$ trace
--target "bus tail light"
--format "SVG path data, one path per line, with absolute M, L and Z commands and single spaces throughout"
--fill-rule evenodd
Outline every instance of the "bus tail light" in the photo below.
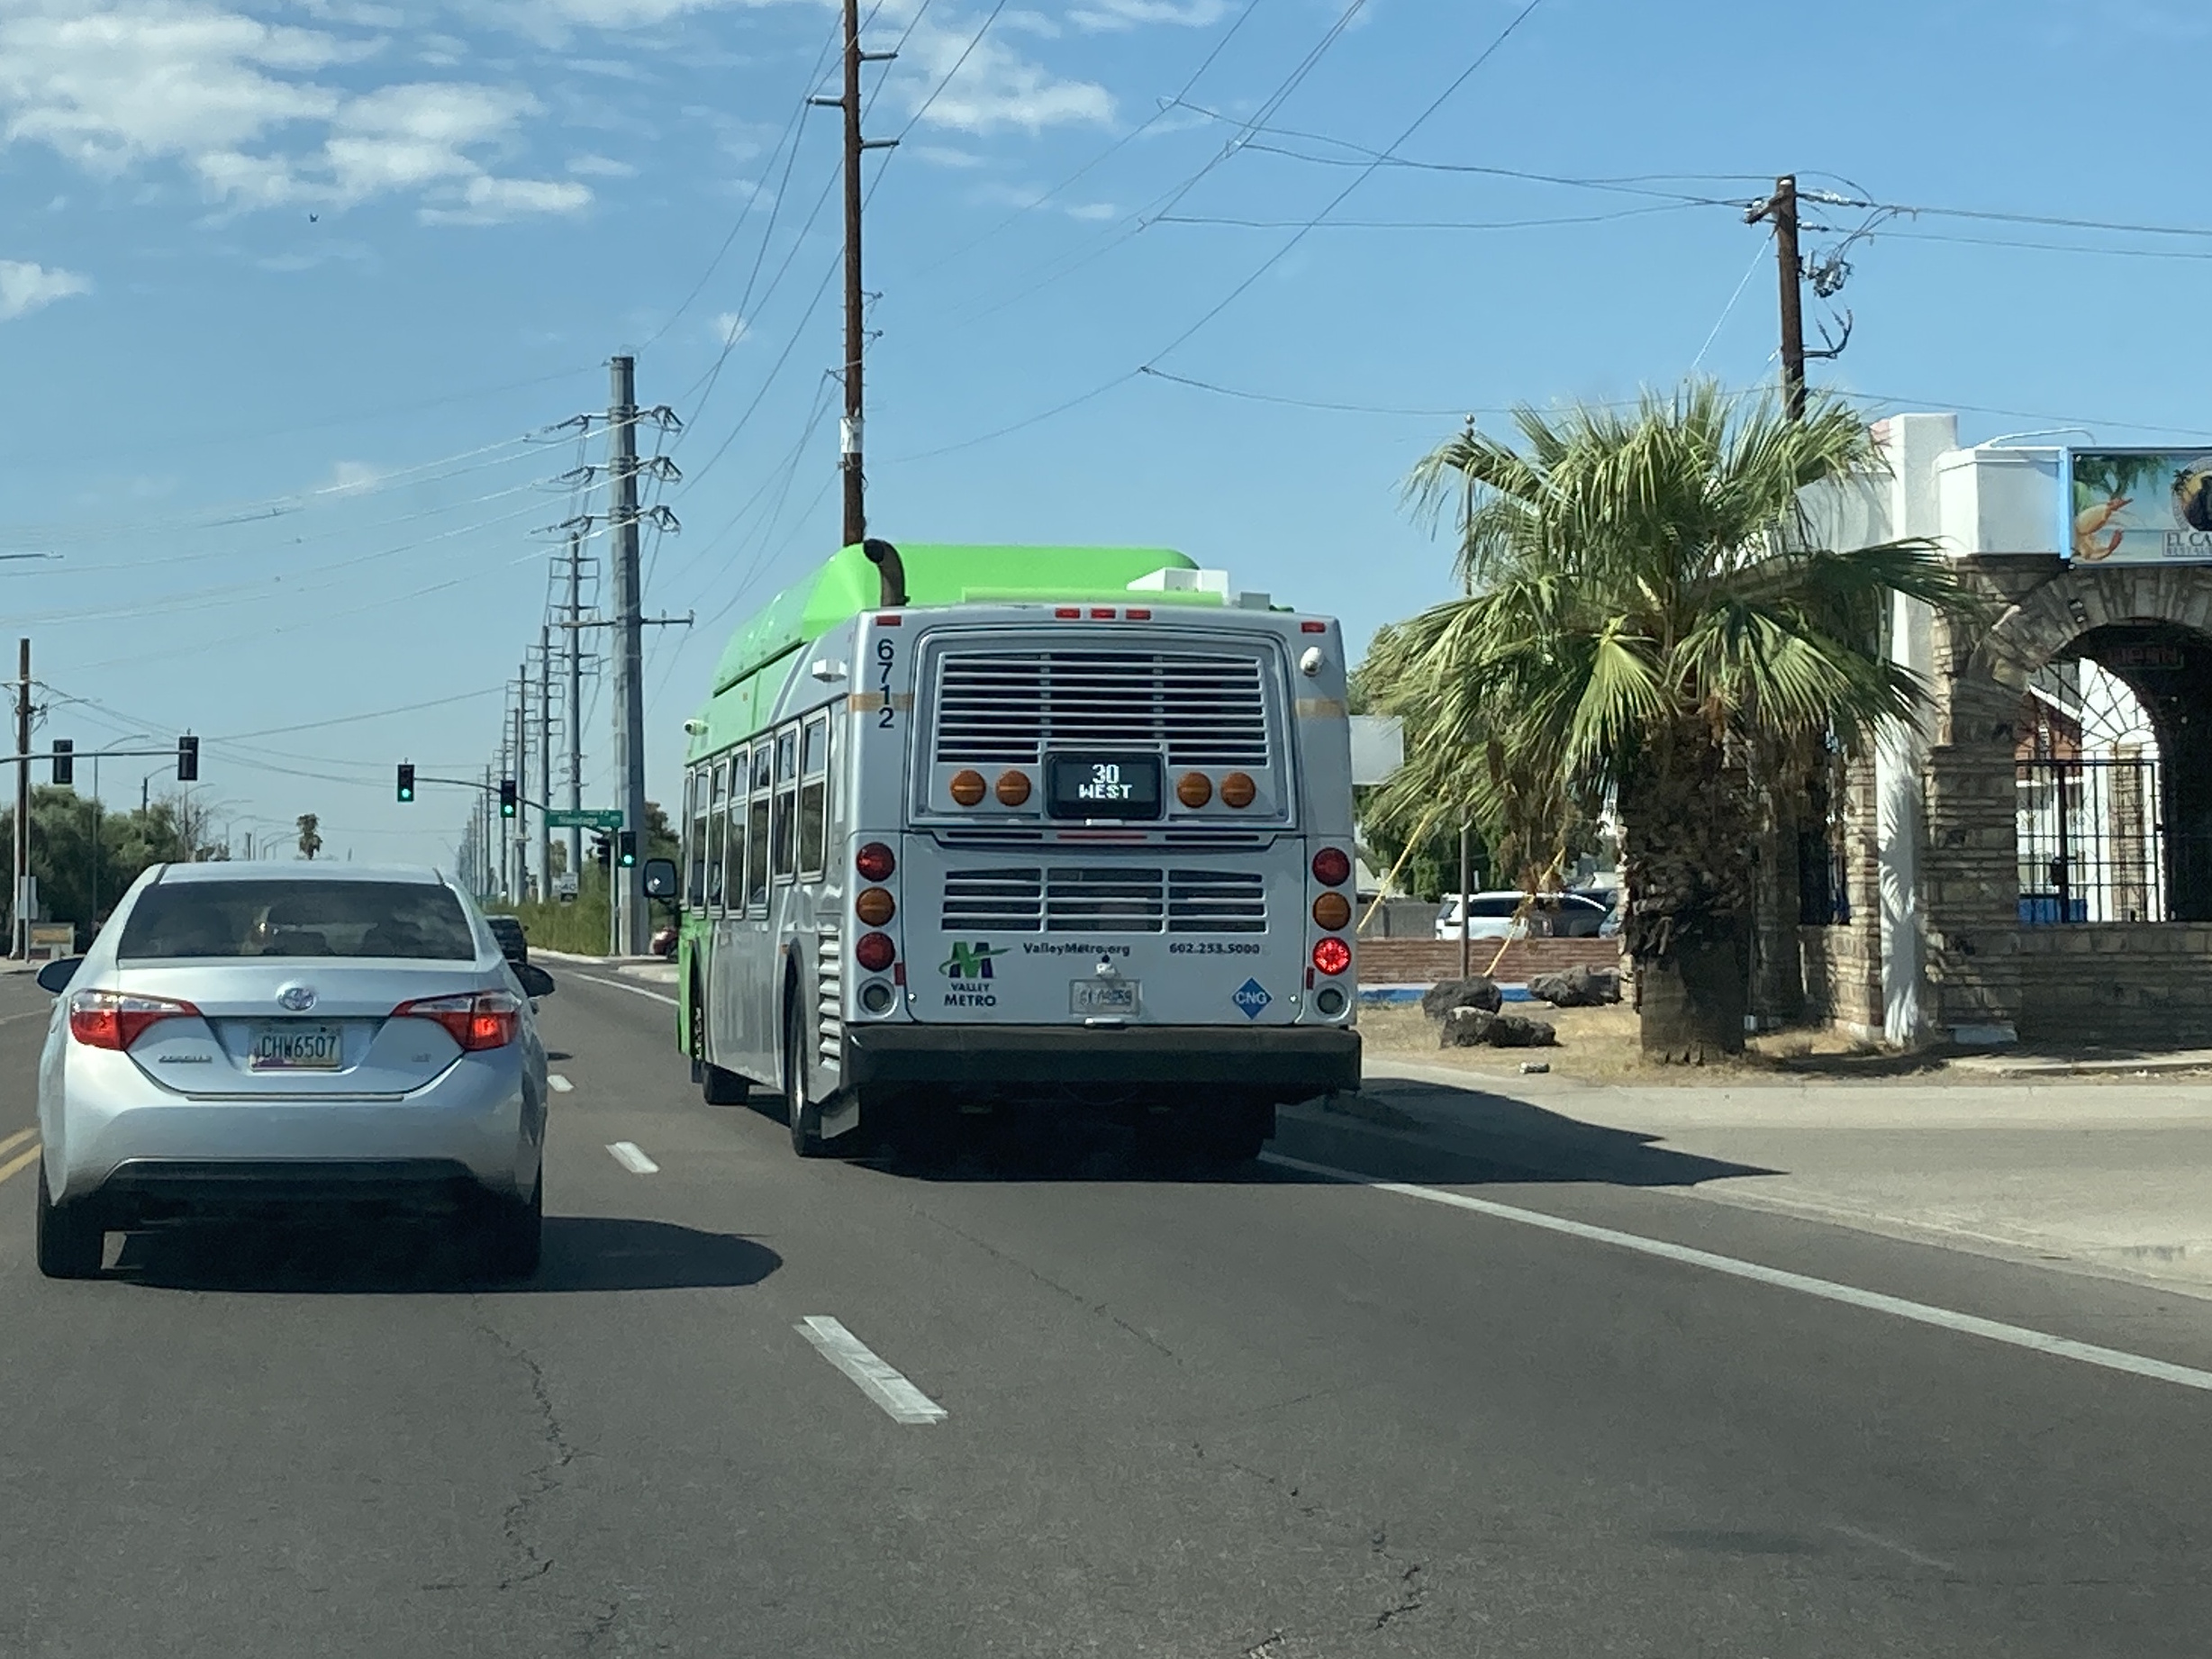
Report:
M 880 973 L 890 967 L 896 956 L 896 946 L 889 935 L 880 932 L 869 932 L 861 937 L 855 946 L 856 958 L 863 968 L 870 972 Z
M 1311 871 L 1315 879 L 1327 887 L 1341 886 L 1351 875 L 1351 859 L 1341 848 L 1325 848 L 1316 852 L 1311 861 Z
M 855 900 L 855 914 L 865 926 L 879 928 L 889 922 L 895 913 L 896 907 L 893 896 L 888 890 L 881 887 L 868 887 L 860 893 Z
M 1351 902 L 1340 893 L 1331 891 L 1319 895 L 1311 907 L 1314 922 L 1324 930 L 1336 931 L 1344 929 L 1349 922 L 1351 916 Z
M 1178 782 L 1176 787 L 1177 799 L 1186 808 L 1196 810 L 1207 805 L 1214 792 L 1210 782 L 1202 773 L 1192 772 L 1184 775 Z
M 863 878 L 871 882 L 879 883 L 888 880 L 896 868 L 895 857 L 891 848 L 883 842 L 870 842 L 860 848 L 856 857 L 856 869 Z
M 995 796 L 1001 805 L 1010 808 L 1019 808 L 1028 802 L 1031 793 L 1031 781 L 1025 773 L 1017 769 L 1009 769 L 1001 775 L 995 784 Z
M 949 784 L 949 792 L 956 803 L 965 808 L 976 806 L 984 798 L 987 788 L 981 774 L 972 769 L 964 769 L 954 775 Z
M 1322 974 L 1332 976 L 1340 975 L 1350 966 L 1352 959 L 1351 947 L 1341 938 L 1331 936 L 1323 938 L 1313 947 L 1311 956 L 1313 965 Z

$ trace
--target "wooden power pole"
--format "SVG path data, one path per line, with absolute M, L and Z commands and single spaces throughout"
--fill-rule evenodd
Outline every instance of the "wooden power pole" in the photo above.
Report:
M 1807 405 L 1806 353 L 1802 310 L 1803 271 L 1799 240 L 1799 197 L 1794 175 L 1777 177 L 1773 196 L 1746 213 L 1746 223 L 1770 220 L 1773 228 L 1780 283 L 1781 354 L 1787 414 L 1793 421 L 1802 420 Z

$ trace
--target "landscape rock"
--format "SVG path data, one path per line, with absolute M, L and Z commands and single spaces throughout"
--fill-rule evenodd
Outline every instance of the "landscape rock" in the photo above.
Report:
M 1617 1003 L 1621 1000 L 1620 975 L 1615 970 L 1597 969 L 1577 965 L 1562 972 L 1533 975 L 1528 984 L 1530 996 L 1562 1008 L 1591 1007 Z
M 1422 994 L 1421 1004 L 1424 1013 L 1431 1019 L 1442 1020 L 1451 1010 L 1465 1008 L 1494 1012 L 1500 1008 L 1503 994 L 1492 981 L 1481 975 L 1437 983 Z
M 1488 1040 L 1491 1046 L 1500 1047 L 1549 1047 L 1556 1045 L 1555 1029 L 1550 1023 L 1518 1015 L 1493 1015 L 1488 1032 Z
M 1443 1013 L 1439 1046 L 1466 1047 L 1485 1046 L 1491 1039 L 1491 1034 L 1499 1016 L 1487 1010 L 1474 1007 L 1454 1007 Z

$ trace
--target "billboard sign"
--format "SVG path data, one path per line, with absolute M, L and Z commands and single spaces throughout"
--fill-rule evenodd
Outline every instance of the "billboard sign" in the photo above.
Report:
M 2068 457 L 2066 547 L 2072 560 L 2082 563 L 2117 564 L 2212 562 L 2212 449 L 2103 449 L 2071 450 Z

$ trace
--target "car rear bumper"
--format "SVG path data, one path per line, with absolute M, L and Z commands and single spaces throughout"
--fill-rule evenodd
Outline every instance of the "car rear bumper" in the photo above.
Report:
M 857 1088 L 929 1086 L 966 1088 L 1155 1085 L 1231 1088 L 1249 1098 L 1288 1103 L 1359 1087 L 1361 1045 L 1356 1029 L 1288 1026 L 1247 1028 L 1136 1026 L 1107 1029 L 1057 1026 L 884 1025 L 847 1027 L 844 1082 Z
M 94 1213 L 117 1229 L 182 1220 L 222 1220 L 304 1215 L 322 1220 L 461 1214 L 481 1201 L 487 1187 L 477 1173 L 457 1160 L 414 1158 L 367 1160 L 129 1160 L 114 1168 L 87 1201 Z

